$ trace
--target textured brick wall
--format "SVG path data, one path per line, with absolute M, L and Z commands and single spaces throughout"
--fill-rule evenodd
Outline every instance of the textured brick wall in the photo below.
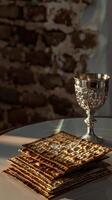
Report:
M 21 125 L 34 122 L 58 118 L 79 116 L 82 114 L 82 110 L 77 105 L 75 98 L 72 78 L 74 73 L 87 71 L 87 61 L 97 43 L 97 33 L 90 30 L 85 29 L 80 26 L 80 16 L 89 6 L 92 2 L 92 0 L 82 0 L 80 4 L 80 0 L 73 0 L 69 1 L 63 0 L 0 0 L 0 130 L 8 127 Z

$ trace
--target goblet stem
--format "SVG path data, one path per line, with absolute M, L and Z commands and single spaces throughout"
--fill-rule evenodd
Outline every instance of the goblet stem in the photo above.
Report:
M 97 140 L 97 137 L 94 132 L 94 124 L 96 121 L 94 117 L 94 112 L 92 112 L 89 110 L 86 111 L 87 116 L 88 117 L 84 120 L 87 126 L 87 132 L 83 137 L 83 138 L 88 140 L 95 141 Z

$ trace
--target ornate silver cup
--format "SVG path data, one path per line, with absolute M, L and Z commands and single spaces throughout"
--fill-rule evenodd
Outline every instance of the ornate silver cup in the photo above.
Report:
M 87 116 L 88 117 L 84 120 L 87 125 L 87 133 L 82 137 L 85 139 L 90 140 L 94 142 L 101 143 L 102 141 L 102 139 L 101 138 L 96 136 L 94 132 L 94 122 L 96 121 L 94 117 L 94 115 L 95 111 L 101 107 L 104 103 L 107 97 L 109 86 L 109 81 L 110 77 L 106 74 L 88 73 L 84 74 L 80 74 L 74 77 L 75 83 L 75 88 L 76 98 L 79 105 L 86 111 Z

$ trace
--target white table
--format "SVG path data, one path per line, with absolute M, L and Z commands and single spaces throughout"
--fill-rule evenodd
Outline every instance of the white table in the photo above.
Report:
M 84 123 L 82 118 L 77 118 L 79 119 L 71 119 L 57 120 L 46 122 L 31 125 L 27 126 L 11 131 L 4 135 L 0 136 L 0 172 L 1 170 L 0 177 L 0 200 L 44 200 L 45 198 L 31 190 L 26 186 L 22 183 L 18 181 L 13 178 L 9 178 L 6 174 L 2 173 L 2 171 L 6 166 L 7 168 L 7 159 L 17 154 L 18 152 L 18 148 L 20 148 L 22 144 L 30 142 L 38 138 L 44 137 L 47 136 L 55 131 L 63 130 L 66 131 L 77 134 L 77 135 L 81 135 L 86 131 L 86 127 Z M 86 185 L 79 188 L 73 190 L 61 196 L 56 198 L 58 200 L 90 200 L 96 199 L 95 200 L 99 199 L 106 200 L 112 200 L 112 177 L 110 174 L 110 177 L 106 177 L 97 181 L 93 183 L 86 184 Z M 109 119 L 103 118 L 99 118 L 97 119 L 96 128 L 96 133 L 106 138 L 112 143 L 112 120 L 110 117 Z M 110 153 L 110 157 L 108 160 L 109 163 L 112 163 L 112 156 Z

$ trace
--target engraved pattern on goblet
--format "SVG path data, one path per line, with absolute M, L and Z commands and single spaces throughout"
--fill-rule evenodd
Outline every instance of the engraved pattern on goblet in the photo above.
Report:
M 104 104 L 107 97 L 108 91 L 108 85 L 110 77 L 108 75 L 104 74 L 91 74 L 87 73 L 89 74 L 85 74 L 79 75 L 80 76 L 74 78 L 75 80 L 75 88 L 76 98 L 79 105 L 86 111 L 87 116 L 88 117 L 84 120 L 87 125 L 87 132 L 85 136 L 83 138 L 97 142 L 100 140 L 95 134 L 94 131 L 94 122 L 96 121 L 94 117 L 94 115 L 95 111 L 101 107 Z
M 79 86 L 75 85 L 75 87 L 76 97 L 79 105 L 85 110 L 91 109 L 92 110 L 96 109 L 103 105 L 106 99 L 105 89 L 104 88 L 100 89 L 101 90 L 97 92 L 97 91 L 91 89 L 85 88 L 87 87 L 83 88 Z

